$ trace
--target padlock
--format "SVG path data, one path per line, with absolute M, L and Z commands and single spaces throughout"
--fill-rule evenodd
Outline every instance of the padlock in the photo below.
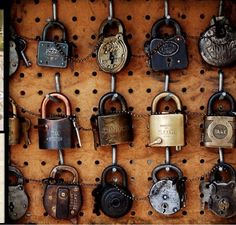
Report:
M 17 181 L 16 185 L 11 185 L 11 183 L 8 187 L 8 215 L 10 220 L 17 220 L 21 218 L 25 215 L 28 208 L 29 202 L 27 194 L 25 193 L 24 186 L 24 177 L 20 170 L 15 167 L 11 166 L 8 167 L 9 174 L 10 174 L 14 175 L 17 179 Z
M 10 40 L 9 43 L 10 48 L 9 57 L 9 74 L 10 76 L 14 74 L 16 71 L 19 65 L 19 58 L 18 54 L 16 50 L 16 43 L 12 40 Z
M 113 73 L 117 73 L 123 69 L 126 64 L 127 64 L 130 57 L 130 49 L 127 43 L 125 36 L 125 30 L 123 25 L 121 21 L 117 19 L 113 18 L 110 20 L 104 20 L 100 27 L 99 32 L 99 39 L 101 43 L 99 43 L 99 46 L 97 52 L 97 62 L 100 69 L 105 72 L 115 74 Z M 109 28 L 110 30 L 113 26 L 117 27 L 118 31 L 118 33 L 114 35 L 110 34 L 108 34 Z
M 152 171 L 152 173 L 153 185 L 150 190 L 149 195 L 149 200 L 151 205 L 155 210 L 161 214 L 168 215 L 174 214 L 174 213 L 178 212 L 181 208 L 185 206 L 186 197 L 185 190 L 185 182 L 186 178 L 184 178 L 181 170 L 177 167 L 173 165 L 169 164 L 163 164 L 158 166 Z M 158 180 L 157 175 L 160 171 L 168 169 L 166 168 L 168 168 L 170 172 L 171 170 L 175 172 L 178 176 L 173 178 L 167 177 L 163 178 L 159 179 Z
M 232 217 L 236 215 L 236 173 L 234 169 L 231 165 L 224 163 L 219 163 L 212 169 L 210 174 L 209 181 L 202 181 L 200 184 L 200 190 L 204 197 L 201 200 L 203 205 L 207 204 L 209 210 L 219 217 L 228 218 Z M 228 173 L 227 174 L 228 180 L 227 180 L 220 174 L 224 172 Z
M 92 116 L 91 121 L 93 121 L 92 125 L 95 131 L 94 138 L 96 141 L 96 136 L 98 132 L 98 145 L 103 146 L 110 145 L 114 145 L 133 142 L 132 118 L 131 114 L 127 112 L 127 104 L 124 97 L 118 93 L 114 92 L 110 92 L 101 97 L 99 104 L 99 116 Z M 109 113 L 105 111 L 105 105 L 108 100 L 113 98 L 115 96 L 115 100 L 119 102 L 121 106 L 121 112 Z
M 79 183 L 79 176 L 77 170 L 73 167 L 66 165 L 58 165 L 53 168 L 51 172 L 47 183 L 45 189 L 43 199 L 43 204 L 46 211 L 49 215 L 57 219 L 66 219 L 70 220 L 77 225 L 77 217 L 82 205 L 82 198 L 81 189 Z M 63 182 L 58 179 L 57 175 L 63 171 L 71 173 L 73 176 L 72 182 Z
M 16 105 L 13 99 L 9 97 L 9 103 L 11 104 L 12 110 L 12 117 L 9 117 L 9 125 L 8 123 L 9 131 L 9 141 L 8 139 L 9 145 L 15 145 L 20 143 L 20 131 L 21 133 L 20 126 L 20 122 L 18 117 L 17 116 L 17 112 Z
M 72 148 L 74 147 L 73 138 L 73 126 L 71 116 L 71 110 L 70 103 L 67 97 L 61 93 L 55 92 L 47 95 L 44 99 L 42 103 L 41 110 L 41 118 L 38 119 L 38 126 L 39 148 L 42 149 L 57 149 Z M 58 117 L 48 118 L 46 114 L 47 105 L 50 100 L 50 96 L 58 99 L 64 102 L 65 105 L 66 117 Z
M 176 150 L 180 150 L 182 145 L 183 146 L 185 145 L 184 132 L 184 115 L 181 113 L 182 109 L 182 105 L 180 100 L 179 97 L 174 94 L 170 92 L 163 92 L 159 94 L 153 99 L 150 120 L 150 142 L 149 146 L 152 147 L 167 147 L 176 146 Z M 176 104 L 177 112 L 173 114 L 171 114 L 167 112 L 157 112 L 157 108 L 159 101 L 167 97 L 173 99 Z
M 150 68 L 154 71 L 167 71 L 179 69 L 185 69 L 188 65 L 188 57 L 185 38 L 182 33 L 181 28 L 177 21 L 173 19 L 168 19 L 162 18 L 155 23 L 152 28 L 151 33 L 151 39 L 145 43 L 144 49 L 146 53 L 149 58 L 149 64 Z M 159 34 L 160 28 L 167 25 L 172 26 L 175 30 L 174 36 L 170 37 L 163 37 Z
M 133 199 L 131 194 L 127 186 L 127 175 L 125 171 L 121 166 L 117 165 L 110 165 L 104 169 L 101 179 L 101 183 L 97 188 L 93 190 L 93 193 L 92 193 L 95 198 L 95 204 L 94 213 L 99 214 L 99 209 L 101 209 L 104 214 L 112 218 L 118 218 L 123 216 L 127 214 L 130 210 L 132 206 Z M 115 169 L 122 177 L 122 185 L 116 184 L 117 183 L 112 184 L 112 183 L 107 181 L 108 177 L 108 175 Z
M 234 114 L 236 108 L 235 107 L 235 102 L 234 98 L 230 94 L 226 92 L 221 91 L 212 95 L 208 102 L 208 111 L 204 121 L 204 144 L 206 147 L 215 148 L 221 147 L 224 148 L 232 148 L 235 146 L 235 142 L 236 138 L 235 139 L 236 127 L 236 118 Z M 215 112 L 214 108 L 215 102 L 221 98 L 223 96 L 224 96 L 224 100 L 230 103 L 231 108 L 229 111 L 223 112 Z
M 69 47 L 66 38 L 66 30 L 63 24 L 57 21 L 50 21 L 44 28 L 43 30 L 42 39 L 38 44 L 38 55 L 37 62 L 39 66 L 50 67 L 62 68 L 66 68 L 67 67 L 68 55 Z M 49 32 L 49 30 L 51 30 L 56 27 L 60 29 L 62 33 L 62 37 L 60 41 L 50 40 L 47 36 Z

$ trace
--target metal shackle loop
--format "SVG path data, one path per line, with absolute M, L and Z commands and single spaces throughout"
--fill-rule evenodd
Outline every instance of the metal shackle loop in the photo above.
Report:
M 178 111 L 182 111 L 182 105 L 180 100 L 178 96 L 171 92 L 163 92 L 154 97 L 152 104 L 151 114 L 157 113 L 156 112 L 157 106 L 159 101 L 164 98 L 168 96 L 172 99 L 173 99 L 176 104 L 177 109 Z
M 57 165 L 59 166 L 55 166 L 50 173 L 50 178 L 51 178 L 55 179 L 58 172 L 65 171 L 70 172 L 73 176 L 73 181 L 71 182 L 76 183 L 77 183 L 79 182 L 79 178 L 77 170 L 73 167 L 72 166 L 64 165 Z
M 123 187 L 127 187 L 127 176 L 126 172 L 121 166 L 117 165 L 111 165 L 107 167 L 106 167 L 103 172 L 102 175 L 101 180 L 102 178 L 101 182 L 103 187 L 106 187 L 104 186 L 108 183 L 106 181 L 107 179 L 108 174 L 110 171 L 111 173 L 114 168 L 122 175 L 122 185 Z
M 17 185 L 23 185 L 24 183 L 24 177 L 20 170 L 17 168 L 13 166 L 8 166 L 9 175 L 10 174 L 16 175 L 14 176 L 17 177 Z
M 121 110 L 123 111 L 127 111 L 127 104 L 125 98 L 120 94 L 116 92 L 109 92 L 102 96 L 99 102 L 99 106 L 98 107 L 99 113 L 100 115 L 104 115 L 106 114 L 105 109 L 105 104 L 108 100 L 113 98 L 114 96 L 115 95 L 116 95 L 115 100 L 115 101 L 119 101 L 121 106 Z
M 55 97 L 63 101 L 65 105 L 66 109 L 66 114 L 67 116 L 71 116 L 71 110 L 70 103 L 68 99 L 65 95 L 64 95 L 60 93 L 54 92 L 49 94 L 44 98 L 44 99 L 42 103 L 41 109 L 42 113 L 42 119 L 45 119 L 46 117 L 46 107 L 48 102 L 51 101 L 50 98 L 50 96 Z
M 118 29 L 118 33 L 123 34 L 124 34 L 124 27 L 121 21 L 115 18 L 110 19 L 112 20 L 106 19 L 104 20 L 101 25 L 99 29 L 99 36 L 103 36 L 105 33 L 105 28 L 109 26 L 112 26 L 114 24 L 116 25 Z
M 158 182 L 160 179 L 157 178 L 157 173 L 161 171 L 162 170 L 166 170 L 166 168 L 169 168 L 170 172 L 171 170 L 176 172 L 178 174 L 178 178 L 181 179 L 183 176 L 183 174 L 181 170 L 176 166 L 172 164 L 162 164 L 158 166 L 153 169 L 152 174 L 152 178 L 154 183 Z
M 15 102 L 11 97 L 9 97 L 9 101 L 11 105 L 12 108 L 13 118 L 16 118 L 17 116 L 17 110 Z
M 64 41 L 66 40 L 66 36 L 67 36 L 65 27 L 61 22 L 57 21 L 51 21 L 47 24 L 46 24 L 43 30 L 42 36 L 42 40 L 45 41 L 46 41 L 47 34 L 49 29 L 53 28 L 54 27 L 59 27 L 61 29 L 62 33 L 62 40 Z

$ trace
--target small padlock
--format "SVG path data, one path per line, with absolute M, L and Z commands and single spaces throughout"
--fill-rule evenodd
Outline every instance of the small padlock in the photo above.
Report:
M 184 207 L 186 198 L 185 189 L 185 180 L 186 180 L 183 176 L 182 171 L 177 167 L 173 165 L 169 164 L 163 164 L 158 166 L 152 171 L 152 173 L 153 185 L 149 193 L 149 200 L 152 207 L 158 212 L 165 215 L 169 215 L 173 214 L 177 212 L 183 207 Z M 171 170 L 175 172 L 178 176 L 173 178 L 167 177 L 159 179 L 158 180 L 157 175 L 161 170 L 165 170 L 168 168 L 170 172 Z
M 99 104 L 99 116 L 92 116 L 91 121 L 93 121 L 92 125 L 97 133 L 93 136 L 96 142 L 96 136 L 98 132 L 98 145 L 103 146 L 110 145 L 114 145 L 133 142 L 132 118 L 131 114 L 127 112 L 128 107 L 124 97 L 118 93 L 114 92 L 110 92 L 101 97 Z M 105 105 L 108 100 L 113 98 L 121 104 L 121 112 L 109 113 L 105 111 Z
M 43 204 L 46 211 L 49 215 L 57 219 L 66 219 L 70 220 L 77 225 L 77 217 L 82 205 L 82 198 L 81 189 L 79 183 L 79 176 L 77 170 L 73 167 L 66 165 L 59 165 L 54 167 L 51 172 L 48 180 L 48 184 L 46 185 L 44 194 L 43 199 Z M 62 171 L 71 173 L 73 176 L 72 182 L 64 183 L 57 178 L 58 174 L 62 172 Z
M 110 217 L 114 218 L 118 218 L 123 216 L 127 214 L 130 210 L 132 206 L 133 199 L 131 194 L 127 186 L 127 175 L 125 171 L 121 166 L 115 165 L 110 165 L 104 169 L 101 179 L 101 185 L 98 186 L 92 193 L 95 198 L 95 208 L 94 212 L 99 215 L 99 209 L 101 209 L 104 214 Z M 115 183 L 113 185 L 112 183 L 107 181 L 108 177 L 108 175 L 115 169 L 122 177 L 122 185 L 119 185 Z
M 24 190 L 24 177 L 20 170 L 15 167 L 11 166 L 8 167 L 9 174 L 10 174 L 14 175 L 17 179 L 17 181 L 16 185 L 9 185 L 8 188 L 8 215 L 10 220 L 17 220 L 23 217 L 25 214 L 28 208 L 28 197 Z
M 162 18 L 155 23 L 152 28 L 151 33 L 151 39 L 145 43 L 144 49 L 146 53 L 149 58 L 149 65 L 153 71 L 167 71 L 186 68 L 188 65 L 188 58 L 185 38 L 184 37 L 181 31 L 181 28 L 177 21 L 173 19 Z M 168 25 L 174 27 L 175 31 L 174 36 L 170 37 L 162 37 L 159 32 L 160 28 Z
M 16 45 L 15 41 L 11 40 L 9 42 L 10 51 L 9 54 L 9 74 L 10 76 L 14 74 L 16 71 L 19 65 L 19 58 L 18 54 L 16 50 Z
M 11 104 L 12 110 L 12 117 L 9 117 L 9 125 L 8 123 L 9 131 L 9 145 L 15 145 L 20 143 L 20 131 L 21 133 L 20 126 L 20 121 L 18 117 L 17 116 L 17 112 L 16 105 L 13 99 L 9 97 L 9 103 Z
M 121 21 L 117 19 L 113 18 L 110 20 L 104 20 L 100 27 L 99 32 L 99 40 L 102 42 L 99 45 L 97 52 L 97 62 L 100 69 L 105 72 L 115 74 L 113 73 L 117 73 L 123 69 L 123 68 L 128 62 L 130 55 L 130 50 L 125 37 L 125 30 L 123 25 Z M 112 28 L 113 26 L 117 27 L 118 31 L 118 33 L 114 35 L 110 34 L 108 34 L 108 30 Z
M 63 24 L 58 21 L 50 21 L 44 28 L 43 30 L 42 39 L 38 44 L 38 55 L 37 62 L 39 66 L 50 67 L 62 68 L 66 68 L 67 67 L 68 55 L 69 48 L 66 37 L 66 30 Z M 59 28 L 62 32 L 62 37 L 60 41 L 50 40 L 47 36 L 49 32 L 49 30 L 51 30 L 56 27 Z
M 44 99 L 41 106 L 41 118 L 38 119 L 38 126 L 39 148 L 42 149 L 57 149 L 72 148 L 74 147 L 73 138 L 73 126 L 71 116 L 71 110 L 70 103 L 67 97 L 61 93 L 55 92 L 47 95 Z M 58 99 L 64 102 L 65 105 L 66 117 L 59 117 L 47 118 L 46 111 L 48 103 L 50 100 L 50 96 Z
M 203 195 L 202 201 L 203 205 L 208 204 L 208 209 L 210 210 L 219 217 L 228 218 L 232 217 L 236 215 L 236 173 L 234 169 L 231 165 L 224 163 L 218 163 L 212 170 L 209 178 L 209 182 L 203 181 L 200 184 L 200 190 Z M 224 172 L 226 172 L 229 179 L 227 180 L 220 174 Z
M 236 118 L 234 114 L 236 108 L 235 107 L 235 101 L 233 97 L 229 93 L 222 91 L 220 91 L 212 95 L 208 102 L 208 111 L 204 121 L 204 144 L 206 147 L 215 148 L 221 147 L 224 148 L 232 148 L 235 146 L 235 142 L 236 138 L 235 139 L 236 127 Z M 215 102 L 221 98 L 223 95 L 223 99 L 230 103 L 231 108 L 230 111 L 222 112 L 215 112 L 214 107 Z
M 182 105 L 180 100 L 179 97 L 174 94 L 170 92 L 163 92 L 159 94 L 153 99 L 150 120 L 150 142 L 149 146 L 152 147 L 167 147 L 176 146 L 176 150 L 181 150 L 181 146 L 185 146 L 184 131 L 184 115 L 180 112 L 182 112 Z M 177 109 L 177 113 L 171 114 L 167 112 L 157 112 L 157 108 L 159 101 L 167 97 L 173 99 L 176 104 Z

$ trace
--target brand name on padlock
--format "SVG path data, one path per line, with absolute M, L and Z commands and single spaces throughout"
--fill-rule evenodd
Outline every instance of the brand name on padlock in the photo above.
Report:
M 161 129 L 157 131 L 159 132 L 158 133 L 162 135 L 176 135 L 176 131 L 172 129 L 167 129 L 169 130 L 165 129 L 166 130 Z
M 221 124 L 220 125 L 216 125 L 213 130 L 213 134 L 216 138 L 220 139 L 224 139 L 228 134 L 228 130 L 227 127 Z
M 52 47 L 47 49 L 46 50 L 46 54 L 45 54 L 47 58 L 49 58 L 51 60 L 57 60 L 59 57 L 60 56 L 58 50 L 56 48 Z
M 105 134 L 107 133 L 112 134 L 121 134 L 128 131 L 130 129 L 129 126 L 120 127 L 115 125 L 113 126 L 105 127 L 102 129 L 102 133 Z
M 179 49 L 179 46 L 175 43 L 172 41 L 165 41 L 167 42 L 162 42 L 158 44 L 157 49 L 157 51 L 160 55 L 165 56 L 171 56 L 177 53 Z

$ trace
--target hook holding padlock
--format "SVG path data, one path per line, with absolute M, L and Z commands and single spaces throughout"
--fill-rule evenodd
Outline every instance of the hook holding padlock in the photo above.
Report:
M 57 11 L 56 7 L 57 3 L 57 0 L 52 0 L 52 10 L 53 8 L 52 13 L 53 17 L 53 21 L 57 21 Z
M 109 7 L 108 5 L 109 12 L 108 19 L 110 22 L 113 18 L 113 0 L 108 0 Z
M 165 14 L 164 15 L 165 19 L 169 20 L 170 18 L 168 4 L 168 0 L 165 0 L 164 3 L 164 8 Z

